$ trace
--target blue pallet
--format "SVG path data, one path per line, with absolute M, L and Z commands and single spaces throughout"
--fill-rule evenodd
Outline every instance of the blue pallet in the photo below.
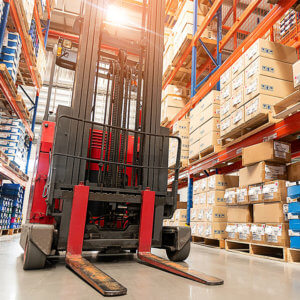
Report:
M 294 231 L 300 231 L 300 219 L 290 219 L 289 222 L 289 229 L 293 230 Z
M 287 188 L 287 193 L 289 198 L 290 197 L 291 199 L 295 199 L 300 197 L 300 185 L 293 185 L 295 186 L 291 186 Z
M 290 237 L 290 247 L 296 249 L 300 249 L 300 236 L 294 236 Z
M 292 214 L 299 215 L 300 213 L 300 202 L 291 202 L 293 203 L 289 203 L 288 208 L 288 212 Z

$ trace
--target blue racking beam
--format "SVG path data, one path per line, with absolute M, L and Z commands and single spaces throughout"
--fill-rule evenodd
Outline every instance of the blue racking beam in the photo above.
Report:
M 10 4 L 9 2 L 4 2 L 3 14 L 2 17 L 0 25 L 0 52 L 2 52 L 3 41 L 4 39 L 5 33 L 8 17 L 9 12 Z

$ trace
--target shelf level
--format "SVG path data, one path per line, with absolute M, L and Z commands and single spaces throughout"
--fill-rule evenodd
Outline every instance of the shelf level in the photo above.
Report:
M 0 163 L 0 175 L 1 179 L 11 180 L 12 181 L 15 183 L 19 184 L 24 187 L 26 187 L 27 181 L 23 179 L 22 179 L 14 172 L 10 169 L 4 164 L 1 161 Z

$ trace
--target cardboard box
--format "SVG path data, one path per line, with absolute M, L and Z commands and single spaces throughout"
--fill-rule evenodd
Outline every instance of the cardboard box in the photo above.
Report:
M 272 42 L 264 39 L 258 39 L 245 53 L 245 65 L 246 67 L 259 56 L 277 60 L 293 64 L 297 61 L 297 56 L 295 48 L 286 46 L 281 44 Z
M 249 166 L 243 168 L 239 170 L 240 184 L 241 186 L 252 185 L 269 181 L 278 180 L 287 180 L 286 166 L 273 163 L 265 162 L 261 162 L 253 165 Z
M 243 166 L 248 166 L 257 163 L 261 161 L 265 161 L 285 164 L 291 162 L 291 144 L 283 142 L 271 140 L 269 141 L 253 145 L 242 149 L 242 162 Z
M 190 222 L 191 231 L 191 235 L 193 236 L 197 236 L 197 232 L 198 222 L 191 221 L 193 222 Z
M 264 57 L 257 57 L 256 60 L 251 63 L 245 70 L 245 81 L 246 83 L 249 79 L 258 74 L 267 76 L 288 81 L 293 81 L 292 66 L 292 64 Z
M 255 184 L 257 185 L 252 185 L 248 186 L 248 193 L 249 203 L 251 204 L 255 203 L 259 203 L 263 202 L 263 193 L 262 195 L 263 184 Z
M 202 193 L 207 191 L 207 178 L 202 178 L 202 179 L 194 181 L 193 186 L 193 193 L 196 194 Z
M 287 204 L 284 204 L 280 202 L 275 202 L 273 203 L 262 203 L 254 204 L 253 207 L 253 222 L 256 223 L 283 223 L 288 220 L 287 219 L 287 214 L 288 208 Z
M 180 96 L 185 98 L 188 97 L 188 89 L 185 87 L 182 86 L 170 85 L 171 84 L 167 85 L 165 89 L 163 89 L 162 94 L 162 99 L 164 99 L 167 95 L 176 96 Z
M 287 193 L 286 181 L 282 180 L 279 180 L 275 181 L 271 181 L 263 184 L 263 198 L 264 202 L 273 202 L 277 201 L 281 202 L 286 203 Z
M 220 77 L 220 86 L 221 90 L 224 89 L 227 84 L 231 82 L 232 79 L 231 74 L 231 67 L 225 71 Z
M 174 123 L 174 125 L 172 129 L 172 134 L 180 133 L 178 134 L 183 135 L 189 136 L 189 125 L 190 121 L 189 117 L 186 117 L 185 115 L 185 117 L 178 121 Z
M 292 182 L 296 181 L 300 181 L 300 162 L 298 162 L 288 165 L 287 170 L 288 176 L 288 180 Z
M 209 93 L 197 104 L 193 110 L 194 111 L 198 114 L 203 111 L 211 105 L 220 105 L 220 92 L 215 90 L 213 90 Z
M 177 203 L 176 208 L 179 209 L 187 209 L 187 202 L 177 201 Z M 178 197 L 179 199 L 179 194 Z
M 294 62 L 292 69 L 293 67 L 293 77 L 294 87 L 296 88 L 300 86 L 300 60 L 298 60 L 295 64 Z
M 207 208 L 205 207 L 199 207 L 197 213 L 197 221 L 206 221 L 206 216 Z
M 227 205 L 232 205 L 236 204 L 236 192 L 237 188 L 229 188 L 225 190 L 224 199 Z
M 251 242 L 254 243 L 263 244 L 265 241 L 265 229 L 266 225 L 264 224 L 251 224 Z
M 225 206 L 214 206 L 206 208 L 205 216 L 205 220 L 209 222 L 226 222 L 227 220 L 227 207 Z
M 243 223 L 242 224 L 238 224 L 237 226 L 238 240 L 244 242 L 250 242 L 251 240 L 251 224 Z
M 205 235 L 205 232 L 207 224 L 206 222 L 198 222 L 197 229 L 197 236 L 202 237 L 206 236 Z
M 245 186 L 243 187 L 238 187 L 236 190 L 236 203 L 239 205 L 247 204 L 249 203 L 248 188 L 249 187 Z
M 185 209 L 176 209 L 174 213 L 174 221 L 186 222 L 187 218 L 187 210 Z
M 237 232 L 238 224 L 236 223 L 227 223 L 226 229 L 227 237 L 228 240 L 238 240 L 238 230 Z
M 174 221 L 172 225 L 170 226 L 186 226 L 186 222 L 184 221 Z
M 254 119 L 267 117 L 267 113 L 273 112 L 273 108 L 276 104 L 282 100 L 282 98 L 275 97 L 261 94 L 256 97 L 245 104 L 245 122 L 248 122 Z
M 222 239 L 226 238 L 226 234 L 227 235 L 225 230 L 226 230 L 227 223 L 225 222 L 219 222 L 215 223 L 208 223 L 206 224 L 205 237 L 210 238 L 218 239 Z
M 231 223 L 251 223 L 252 221 L 252 214 L 251 207 L 248 205 L 245 205 L 241 206 L 228 206 L 227 215 L 227 221 Z
M 190 134 L 189 143 L 192 144 L 196 142 L 209 133 L 213 131 L 219 132 L 220 124 L 220 118 L 216 117 L 215 117 L 213 118 L 212 118 L 192 132 Z
M 245 103 L 252 99 L 261 94 L 267 95 L 275 97 L 284 98 L 294 92 L 294 87 L 292 82 L 271 77 L 267 76 L 254 74 L 249 80 L 246 80 L 245 84 L 244 95 Z
M 240 74 L 235 77 L 232 81 L 232 93 L 236 91 L 240 88 L 244 86 L 245 84 L 245 79 L 244 72 L 241 72 Z
M 220 206 L 225 206 L 226 204 L 224 196 L 224 191 L 211 191 L 207 192 L 207 205 Z
M 182 202 L 187 202 L 188 194 L 188 187 L 182 187 L 184 188 L 179 188 L 178 191 L 179 201 Z
M 222 120 L 228 117 L 229 115 L 230 117 L 231 111 L 231 101 L 229 100 L 225 101 L 220 107 L 220 119 Z
M 239 178 L 238 176 L 224 175 L 220 174 L 216 174 L 209 177 L 208 176 L 207 186 L 208 190 L 225 190 L 226 188 L 237 187 L 239 184 Z
M 225 119 L 220 121 L 220 137 L 222 137 L 228 133 L 230 132 L 231 128 L 231 116 L 230 116 L 226 118 Z
M 290 241 L 288 233 L 288 224 L 284 223 L 280 224 L 266 224 L 265 231 L 265 242 L 268 244 L 279 246 L 284 246 L 289 247 L 289 241 Z
M 223 103 L 231 98 L 232 92 L 231 82 L 227 84 L 220 92 L 220 104 L 222 105 Z
M 171 120 L 179 113 L 182 108 L 180 107 L 166 107 L 163 105 L 162 104 L 161 111 L 161 122 L 167 120 Z
M 244 105 L 244 88 L 243 86 L 233 91 L 232 92 L 232 96 L 230 102 L 231 107 L 230 108 L 230 113 L 234 112 L 235 110 L 239 108 L 243 105 Z
M 245 107 L 243 106 L 239 108 L 231 114 L 231 130 L 236 128 L 244 124 L 245 122 Z
M 191 222 L 195 222 L 198 221 L 198 209 L 193 207 L 193 208 L 190 209 L 190 220 Z
M 244 53 L 232 66 L 231 68 L 232 78 L 233 79 L 243 71 L 244 71 L 245 67 L 245 58 Z
M 201 193 L 193 195 L 193 207 L 206 206 L 207 202 L 207 197 L 206 192 L 202 193 Z

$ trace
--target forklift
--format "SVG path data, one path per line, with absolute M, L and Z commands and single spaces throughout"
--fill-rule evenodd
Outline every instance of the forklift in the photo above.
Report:
M 187 266 L 175 263 L 186 260 L 190 252 L 191 230 L 186 226 L 163 226 L 163 220 L 171 218 L 176 208 L 181 142 L 180 138 L 169 136 L 169 129 L 160 126 L 160 119 L 162 80 L 162 64 L 164 41 L 164 0 L 145 0 L 138 5 L 131 2 L 130 6 L 134 21 L 120 25 L 107 21 L 106 13 L 113 1 L 97 0 L 83 0 L 82 14 L 78 22 L 80 30 L 77 61 L 70 64 L 75 70 L 75 75 L 71 107 L 58 106 L 55 122 L 48 121 L 47 115 L 43 121 L 29 203 L 27 222 L 22 228 L 20 243 L 24 251 L 23 266 L 24 270 L 39 269 L 44 268 L 47 260 L 64 256 L 67 266 L 104 296 L 117 296 L 127 294 L 126 288 L 83 257 L 88 250 L 108 254 L 123 252 L 137 253 L 138 262 L 208 285 L 222 285 L 224 280 L 191 270 Z M 97 96 L 100 79 L 106 83 L 105 101 L 101 108 L 102 122 L 97 121 Z M 176 139 L 178 144 L 176 166 L 168 169 L 169 139 Z M 169 260 L 163 259 L 151 254 L 151 248 L 165 249 Z M 168 188 L 168 172 L 171 168 L 175 174 L 172 188 Z M 60 65 L 68 66 L 62 60 L 67 58 L 59 57 Z M 114 1 L 114 5 L 120 5 L 120 1 Z

